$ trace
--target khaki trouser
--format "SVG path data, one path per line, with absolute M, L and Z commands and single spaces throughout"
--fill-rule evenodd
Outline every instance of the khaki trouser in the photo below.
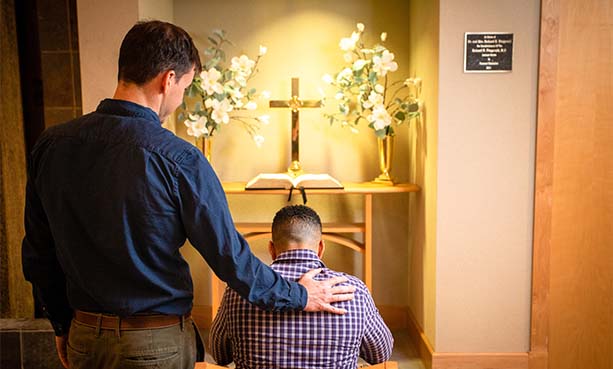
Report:
M 194 327 L 190 318 L 185 323 L 162 328 L 131 330 L 125 330 L 107 329 L 89 325 L 73 320 L 70 328 L 67 351 L 69 364 L 71 369 L 129 369 L 133 368 L 146 369 L 160 368 L 169 369 L 193 369 L 196 361 L 196 343 Z

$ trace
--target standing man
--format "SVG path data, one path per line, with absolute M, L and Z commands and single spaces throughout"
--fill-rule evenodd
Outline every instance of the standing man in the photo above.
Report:
M 212 355 L 218 364 L 225 365 L 233 361 L 237 369 L 254 368 L 278 369 L 283 368 L 356 369 L 359 356 L 371 364 L 380 363 L 389 359 L 393 346 L 393 337 L 381 317 L 365 284 L 356 277 L 348 276 L 347 284 L 357 288 L 354 299 L 340 304 L 348 312 L 344 315 L 336 315 L 325 312 L 315 314 L 300 312 L 265 311 L 251 304 L 230 288 L 226 289 L 219 311 L 211 327 L 210 339 Z M 318 278 L 334 278 L 347 275 L 326 268 L 320 259 L 324 251 L 321 220 L 315 211 L 303 205 L 294 205 L 283 208 L 275 215 L 272 226 L 272 240 L 269 244 L 269 251 L 273 261 L 271 268 L 290 280 L 297 280 L 305 272 L 314 268 L 324 268 Z
M 320 282 L 312 279 L 320 270 L 309 271 L 299 282 L 288 282 L 257 259 L 234 226 L 221 185 L 207 160 L 195 147 L 161 127 L 161 122 L 180 105 L 185 90 L 201 67 L 198 52 L 190 36 L 183 29 L 168 23 L 153 21 L 136 24 L 126 35 L 120 48 L 118 84 L 113 98 L 103 100 L 95 112 L 49 129 L 41 135 L 29 158 L 25 221 L 26 232 L 22 253 L 24 274 L 30 282 L 55 330 L 57 350 L 63 365 L 72 368 L 193 368 L 196 356 L 195 332 L 190 319 L 193 289 L 189 267 L 178 251 L 188 238 L 218 276 L 251 302 L 267 310 L 284 311 L 300 310 L 345 313 L 329 303 L 351 299 L 353 290 L 335 285 L 346 279 L 335 278 Z

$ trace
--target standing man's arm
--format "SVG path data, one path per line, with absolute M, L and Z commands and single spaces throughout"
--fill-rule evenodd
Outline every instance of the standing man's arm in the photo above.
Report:
M 215 173 L 202 154 L 195 149 L 186 152 L 179 165 L 177 176 L 177 186 L 178 204 L 188 238 L 192 244 L 203 256 L 218 277 L 250 302 L 266 310 L 285 311 L 290 310 L 327 311 L 335 313 L 345 312 L 331 306 L 331 302 L 344 301 L 353 298 L 354 287 L 348 286 L 331 287 L 346 280 L 335 280 L 319 282 L 311 279 L 316 272 L 306 276 L 299 283 L 287 281 L 252 254 L 248 244 L 235 228 L 222 187 Z
M 231 318 L 228 316 L 229 312 L 229 296 L 232 292 L 228 289 L 226 289 L 220 307 L 214 320 L 212 323 L 209 337 L 211 349 L 211 355 L 219 365 L 227 365 L 233 361 L 233 355 L 231 343 L 231 329 L 230 325 Z
M 391 357 L 394 342 L 392 334 L 380 315 L 368 290 L 364 287 L 366 294 L 365 332 L 360 349 L 360 356 L 370 364 L 375 364 L 383 362 L 387 360 Z
M 56 346 L 63 365 L 67 368 L 66 347 L 66 338 L 69 330 L 73 312 L 67 300 L 65 275 L 56 257 L 55 245 L 47 218 L 34 184 L 34 177 L 29 162 L 28 181 L 26 186 L 25 223 L 25 235 L 22 245 L 22 265 L 25 278 L 32 283 L 34 293 L 41 303 L 44 314 L 50 321 L 56 334 Z

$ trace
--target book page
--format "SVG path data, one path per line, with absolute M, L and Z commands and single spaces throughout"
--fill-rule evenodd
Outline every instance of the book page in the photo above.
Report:
M 286 173 L 261 173 L 248 182 L 245 187 L 247 189 L 290 189 L 293 185 L 291 176 Z
M 299 188 L 299 187 L 310 188 L 343 188 L 343 185 L 339 181 L 327 174 L 303 174 L 294 179 L 293 182 L 294 187 Z

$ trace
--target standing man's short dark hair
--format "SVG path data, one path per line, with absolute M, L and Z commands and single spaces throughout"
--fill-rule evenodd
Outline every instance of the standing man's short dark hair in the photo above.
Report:
M 315 271 L 305 275 L 299 282 L 288 282 L 255 257 L 233 223 L 223 189 L 209 163 L 197 148 L 161 126 L 161 122 L 174 112 L 201 67 L 198 52 L 190 36 L 178 26 L 158 21 L 137 23 L 127 34 L 121 46 L 118 83 L 113 98 L 103 100 L 95 111 L 69 122 L 51 127 L 42 134 L 29 157 L 22 261 L 25 278 L 31 282 L 56 333 L 56 347 L 62 364 L 73 369 L 111 369 L 137 366 L 141 368 L 190 369 L 194 367 L 197 330 L 192 325 L 193 287 L 189 267 L 179 251 L 188 238 L 218 276 L 251 302 L 265 309 L 344 312 L 329 303 L 351 299 L 353 290 L 336 286 L 338 280 L 315 281 Z
M 346 284 L 356 286 L 355 299 L 339 304 L 348 311 L 342 316 L 326 313 L 312 314 L 301 312 L 276 312 L 264 311 L 254 306 L 227 287 L 220 308 L 212 324 L 210 338 L 212 355 L 219 364 L 225 365 L 233 361 L 237 369 L 256 368 L 319 368 L 356 369 L 359 356 L 371 364 L 382 362 L 390 358 L 394 339 L 381 317 L 365 284 L 356 277 L 328 269 L 320 259 L 324 252 L 321 219 L 312 208 L 302 205 L 290 205 L 279 210 L 275 215 L 272 226 L 272 239 L 269 243 L 269 252 L 273 260 L 271 267 L 289 280 L 295 280 L 308 270 L 315 268 L 323 268 L 319 278 L 348 277 Z
M 169 23 L 158 21 L 138 22 L 125 36 L 121 45 L 118 64 L 118 79 L 140 85 L 150 80 L 162 72 L 168 70 L 175 70 L 178 79 L 194 68 L 197 74 L 201 69 L 201 63 L 198 51 L 191 37 L 185 30 Z

